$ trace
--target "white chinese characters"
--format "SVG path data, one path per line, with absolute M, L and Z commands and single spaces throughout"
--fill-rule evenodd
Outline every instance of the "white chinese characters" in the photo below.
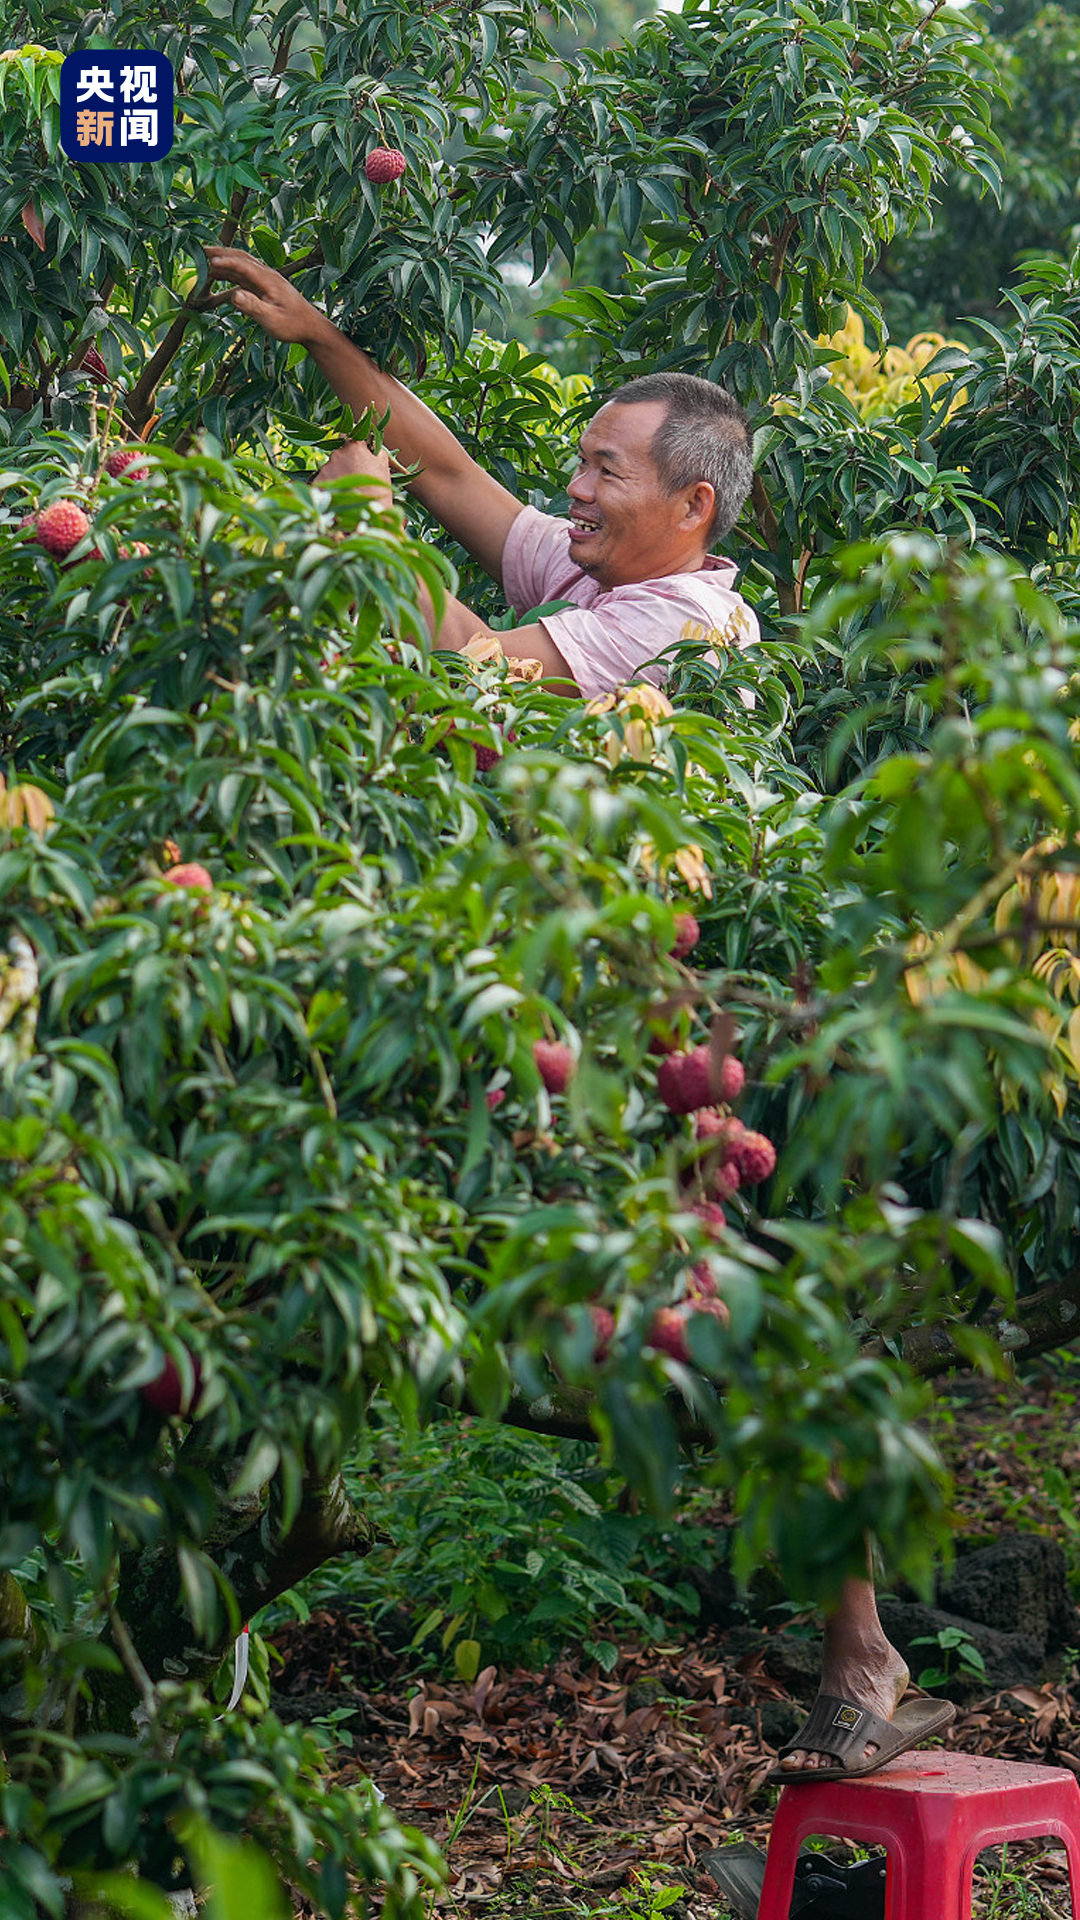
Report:
M 156 145 L 158 136 L 158 116 L 156 108 L 143 111 L 124 111 L 121 116 L 120 131 L 121 145 L 126 145 L 130 142 L 142 145 Z
M 99 100 L 110 106 L 114 103 L 113 77 L 109 70 L 92 65 L 81 70 L 77 82 L 77 103 L 81 106 L 94 99 Z
M 156 108 L 157 100 L 157 74 L 152 66 L 133 66 L 123 65 L 120 70 L 120 89 L 124 101 L 133 106 L 143 105 Z

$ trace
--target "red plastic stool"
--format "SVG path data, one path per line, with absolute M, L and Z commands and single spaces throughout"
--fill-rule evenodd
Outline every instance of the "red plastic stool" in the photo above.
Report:
M 960 1753 L 931 1752 L 916 1759 L 904 1755 L 863 1780 L 794 1784 L 783 1788 L 771 1832 L 758 1920 L 788 1920 L 799 1846 L 808 1835 L 841 1836 L 888 1849 L 886 1920 L 970 1920 L 973 1867 L 980 1850 L 1014 1839 L 1054 1837 L 1064 1846 L 1068 1857 L 1073 1920 L 1080 1920 L 1080 1786 L 1065 1769 L 1008 1762 Z

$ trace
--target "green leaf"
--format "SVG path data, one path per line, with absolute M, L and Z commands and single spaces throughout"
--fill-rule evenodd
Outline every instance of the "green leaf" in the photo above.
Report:
M 257 1913 L 261 1920 L 287 1920 L 289 1909 L 282 1886 L 268 1856 L 252 1840 L 238 1840 L 216 1832 L 206 1823 L 190 1821 L 180 1829 L 185 1850 L 194 1862 L 200 1888 L 209 1895 L 204 1909 L 208 1920 L 250 1920 Z
M 8 1842 L 3 1849 L 3 1861 L 4 1869 L 16 1886 L 30 1895 L 37 1905 L 55 1920 L 61 1920 L 64 1912 L 64 1895 L 58 1878 L 41 1854 L 27 1845 Z
M 118 1872 L 98 1874 L 77 1870 L 71 1877 L 73 1889 L 77 1896 L 88 1905 L 105 1902 L 112 1912 L 126 1920 L 175 1920 L 175 1910 L 161 1891 L 146 1882 Z
M 481 1654 L 481 1645 L 476 1639 L 464 1639 L 457 1642 L 454 1648 L 454 1664 L 458 1679 L 469 1685 L 475 1680 L 480 1668 Z

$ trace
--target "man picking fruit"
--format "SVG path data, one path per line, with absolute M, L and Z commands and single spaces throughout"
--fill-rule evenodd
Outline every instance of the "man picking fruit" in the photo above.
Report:
M 735 566 L 710 550 L 733 526 L 751 489 L 752 447 L 746 415 L 721 387 L 686 374 L 664 373 L 632 381 L 607 398 L 582 434 L 577 466 L 568 486 L 571 512 L 561 520 L 523 504 L 471 458 L 454 435 L 423 402 L 351 342 L 280 274 L 240 250 L 207 247 L 210 276 L 233 282 L 232 304 L 280 341 L 304 344 L 339 397 L 354 409 L 390 415 L 384 438 L 404 466 L 419 468 L 408 484 L 422 503 L 501 586 L 518 615 L 558 599 L 571 606 L 495 636 L 508 659 L 540 659 L 548 686 L 592 697 L 638 679 L 664 680 L 663 656 L 692 628 L 707 631 L 713 644 L 744 646 L 759 637 L 755 617 L 734 588 Z M 949 1703 L 922 1700 L 900 1703 L 908 1682 L 907 1667 L 882 1630 L 870 1579 L 849 1579 L 826 1621 L 822 1683 L 809 1718 L 782 1755 L 775 1777 L 786 1780 L 865 1774 L 943 1727 L 954 1715 Z M 469 607 L 451 597 L 438 627 L 429 601 L 425 608 L 437 647 L 459 650 L 485 625 Z M 390 486 L 387 457 L 353 441 L 331 455 L 321 477 L 374 472 Z
M 734 586 L 735 564 L 710 553 L 740 514 L 752 482 L 752 442 L 745 413 L 724 389 L 690 375 L 666 372 L 630 382 L 602 404 L 581 437 L 577 466 L 567 489 L 572 504 L 568 518 L 551 517 L 520 501 L 472 459 L 455 436 L 422 401 L 351 342 L 280 274 L 244 252 L 212 246 L 205 249 L 211 276 L 234 282 L 231 303 L 280 341 L 304 344 L 339 397 L 358 412 L 372 404 L 380 417 L 390 410 L 385 440 L 404 466 L 420 468 L 408 485 L 425 507 L 500 585 L 518 614 L 560 599 L 570 606 L 496 636 L 507 658 L 541 660 L 547 685 L 591 697 L 636 679 L 664 680 L 663 655 L 680 643 L 688 629 L 707 632 L 714 644 L 745 646 L 758 638 L 757 620 Z M 492 632 L 469 607 L 451 597 L 437 629 L 431 607 L 425 607 L 437 647 L 460 651 L 477 632 Z M 334 455 L 324 474 L 387 472 L 370 449 L 353 441 Z

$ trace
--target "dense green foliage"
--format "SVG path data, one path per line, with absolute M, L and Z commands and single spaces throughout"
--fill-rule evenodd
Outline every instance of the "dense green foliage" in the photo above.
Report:
M 973 315 L 997 320 L 1005 290 L 1035 253 L 1068 257 L 1080 238 L 1080 139 L 1075 106 L 1080 67 L 1080 12 L 1074 3 L 1035 5 L 1029 0 L 1000 0 L 981 17 L 1003 93 L 993 111 L 993 128 L 1002 145 L 1000 203 L 980 196 L 962 167 L 947 182 L 932 220 L 923 218 L 914 234 L 887 247 L 872 276 L 894 329 L 953 323 Z
M 23 1916 L 62 1911 L 61 1876 L 136 1863 L 158 1883 L 201 1858 L 191 1822 L 251 1834 L 330 1917 L 385 1883 L 386 1919 L 417 1920 L 433 1856 L 359 1785 L 325 1796 L 313 1747 L 266 1716 L 211 1718 L 216 1666 L 239 1622 L 335 1554 L 368 1547 L 362 1492 L 342 1485 L 376 1392 L 410 1433 L 440 1404 L 542 1424 L 573 1414 L 654 1510 L 671 1503 L 686 1428 L 739 1509 L 739 1566 L 774 1553 L 793 1592 L 826 1597 L 860 1560 L 865 1529 L 917 1580 L 945 1532 L 945 1483 L 913 1420 L 924 1394 L 890 1352 L 908 1326 L 940 1318 L 974 1351 L 985 1302 L 1071 1270 L 1079 1173 L 1070 1059 L 1046 1025 L 1058 1003 L 1029 965 L 1048 928 L 1027 913 L 1023 945 L 994 922 L 1032 842 L 1080 827 L 1075 553 L 1080 369 L 1075 265 L 1034 268 L 1012 327 L 937 362 L 949 383 L 867 423 L 832 384 L 817 336 L 851 301 L 872 314 L 866 265 L 958 164 L 993 182 L 988 52 L 963 12 L 843 2 L 664 15 L 621 46 L 557 62 L 531 0 L 459 8 L 249 6 L 164 28 L 140 7 L 23 9 L 3 73 L 0 317 L 8 404 L 0 422 L 0 1559 L 4 1673 L 0 1857 Z M 347 416 L 301 351 L 276 346 L 198 290 L 202 243 L 234 237 L 275 264 L 410 378 L 517 492 L 557 504 L 571 438 L 596 398 L 478 331 L 501 300 L 500 257 L 564 255 L 615 215 L 642 262 L 622 294 L 573 292 L 561 305 L 588 330 L 599 387 L 644 364 L 685 365 L 733 385 L 759 425 L 760 483 L 735 542 L 768 642 L 711 670 L 687 641 L 668 712 L 631 693 L 605 711 L 560 701 L 495 667 L 430 654 L 417 591 L 454 583 L 449 558 L 356 483 L 305 478 Z M 735 1199 L 719 1246 L 689 1211 L 703 1151 L 658 1098 L 647 1010 L 679 994 L 683 1037 L 736 1049 L 748 1069 L 739 1115 L 784 1146 L 775 1178 Z M 58 150 L 54 55 L 94 35 L 175 58 L 183 113 L 169 160 L 145 169 L 74 168 Z M 731 1319 L 691 1318 L 689 1366 L 649 1344 L 650 1317 L 708 1259 Z M 94 530 L 60 566 L 19 521 L 61 498 L 85 506 Z M 603 1585 L 619 1543 L 579 1503 L 578 1566 Z M 567 1039 L 577 1064 L 566 1096 L 543 1091 L 532 1043 Z M 409 156 L 403 184 L 379 196 L 361 162 L 385 138 Z M 105 453 L 145 433 L 145 479 L 102 474 Z M 671 958 L 677 908 L 702 922 L 694 971 Z M 184 1408 L 166 1417 L 144 1395 L 172 1359 Z M 617 1320 L 609 1353 L 598 1357 L 589 1306 L 604 1301 Z M 446 1643 L 476 1642 L 482 1579 Z M 208 889 L 170 884 L 175 861 L 206 867 Z M 92 339 L 109 376 L 101 390 L 79 363 Z M 564 1609 L 583 1589 L 555 1574 L 548 1599 Z
M 349 1471 L 367 1511 L 387 1533 L 357 1568 L 337 1563 L 311 1578 L 293 1606 L 342 1606 L 370 1621 L 379 1637 L 400 1629 L 403 1611 L 416 1657 L 438 1667 L 448 1663 L 468 1679 L 487 1664 L 544 1664 L 569 1643 L 609 1670 L 626 1635 L 656 1638 L 695 1621 L 700 1602 L 687 1572 L 717 1556 L 716 1530 L 681 1511 L 677 1527 L 639 1502 L 626 1501 L 621 1476 L 599 1461 L 595 1445 L 457 1418 L 434 1421 L 409 1443 L 394 1422 L 372 1426 Z

